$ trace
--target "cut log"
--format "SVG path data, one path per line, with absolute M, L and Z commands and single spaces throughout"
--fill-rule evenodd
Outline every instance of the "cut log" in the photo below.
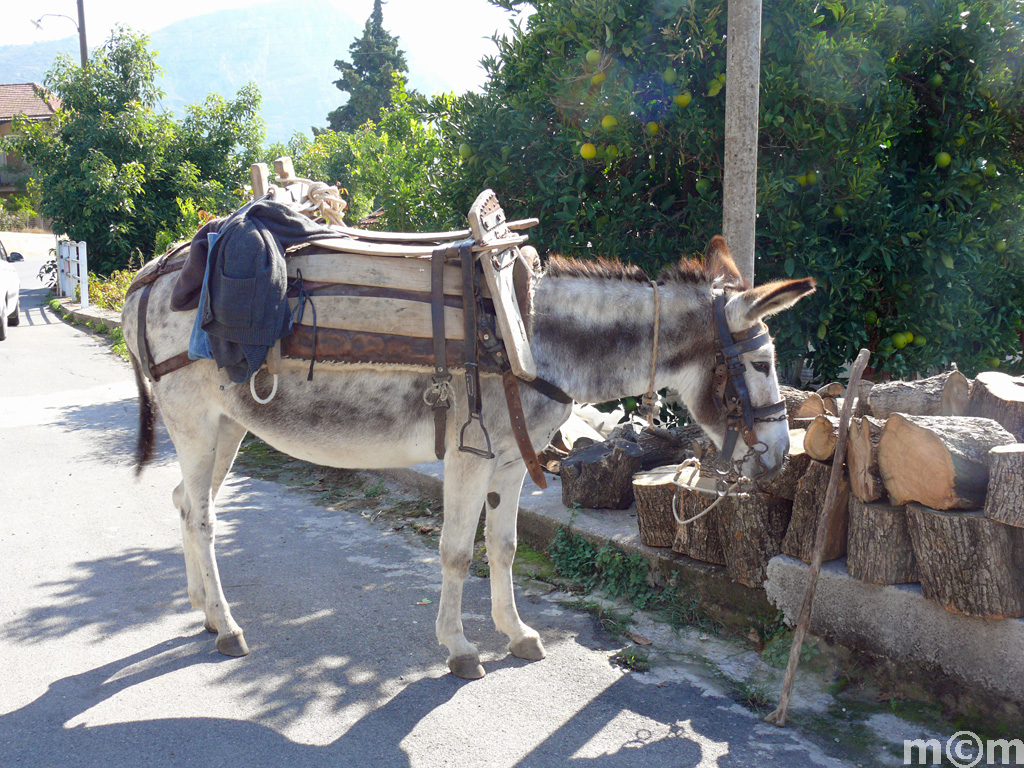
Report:
M 829 415 L 819 415 L 814 418 L 808 426 L 804 438 L 804 449 L 811 458 L 818 461 L 831 461 L 834 454 L 838 433 L 839 421 L 838 417 Z
M 781 552 L 781 542 L 790 517 L 790 501 L 761 492 L 726 494 L 712 511 L 692 523 L 678 526 L 676 543 L 673 548 L 696 559 L 724 563 L 729 576 L 743 585 L 754 588 L 763 588 L 768 560 Z M 699 514 L 718 498 L 713 479 L 700 477 L 695 470 L 685 470 L 680 479 L 679 514 L 684 520 Z
M 718 498 L 715 479 L 705 476 L 692 469 L 685 469 L 679 480 L 684 487 L 680 487 L 676 501 L 679 520 L 695 520 L 682 526 L 673 517 L 673 522 L 676 527 L 673 550 L 703 562 L 726 565 L 725 555 L 718 532 L 717 520 L 719 515 L 725 513 L 734 514 L 737 505 L 735 496 L 725 498 L 715 509 L 700 517 L 696 517 Z
M 801 390 L 783 385 L 780 388 L 780 394 L 786 404 L 787 415 L 791 429 L 796 427 L 794 419 L 812 417 L 824 412 L 824 406 L 818 393 Z M 804 406 L 810 400 L 810 405 Z
M 855 418 L 861 417 L 865 415 L 869 415 L 869 409 L 868 400 L 870 392 L 874 385 L 874 381 L 862 380 L 858 383 L 857 394 L 857 400 L 854 407 L 853 414 Z
M 961 416 L 966 414 L 970 386 L 965 376 L 954 369 L 932 377 L 913 381 L 896 381 L 877 383 L 871 388 L 867 398 L 869 409 L 868 414 L 880 419 L 885 419 L 894 412 L 926 416 Z
M 635 474 L 632 480 L 640 540 L 645 546 L 660 547 L 672 547 L 676 537 L 676 523 L 672 510 L 672 499 L 675 492 L 675 485 L 671 482 L 676 470 L 676 466 L 667 466 Z
M 794 415 L 795 419 L 813 417 L 825 413 L 825 407 L 823 399 L 816 393 L 811 393 L 797 409 Z
M 842 383 L 836 382 L 831 382 L 818 389 L 816 393 L 824 399 L 829 398 L 836 399 L 844 396 L 846 387 Z
M 993 448 L 989 454 L 989 465 L 990 473 L 985 502 L 984 513 L 987 518 L 1015 527 L 1024 528 L 1024 443 L 1016 443 Z
M 846 458 L 852 494 L 862 502 L 868 503 L 880 499 L 886 490 L 878 465 L 878 446 L 884 423 L 869 416 L 865 416 L 852 420 Z
M 627 509 L 634 502 L 632 477 L 640 468 L 641 449 L 634 443 L 620 439 L 595 444 L 573 453 L 560 462 L 560 472 L 562 483 L 562 501 L 565 506 L 571 508 L 575 506 L 593 509 Z
M 807 563 L 811 561 L 816 533 L 821 516 L 825 513 L 824 504 L 830 474 L 832 470 L 831 464 L 812 460 L 800 481 L 793 501 L 792 518 L 782 544 L 782 551 Z M 840 480 L 836 491 L 833 509 L 823 551 L 823 562 L 841 557 L 847 552 L 849 482 L 845 474 Z
M 966 415 L 994 419 L 1013 435 L 1018 442 L 1024 442 L 1024 377 L 1015 377 L 999 372 L 990 371 L 979 373 L 972 386 Z
M 758 482 L 759 490 L 792 501 L 795 497 L 799 481 L 807 470 L 811 460 L 804 449 L 804 441 L 805 431 L 801 429 L 790 429 L 790 447 L 788 455 L 779 473 L 769 480 Z
M 1019 566 L 1024 552 L 1024 532 L 985 517 L 978 511 L 955 513 L 937 510 L 911 503 L 907 508 L 908 526 L 919 571 L 923 595 L 951 612 L 985 618 L 1018 618 L 1024 616 L 1024 570 Z
M 918 569 L 907 524 L 907 512 L 905 507 L 895 507 L 882 503 L 865 503 L 851 495 L 849 510 L 849 529 L 846 567 L 851 576 L 865 582 L 884 585 L 919 582 Z
M 982 507 L 989 475 L 987 454 L 992 447 L 1016 442 L 1012 435 L 991 419 L 968 417 L 934 417 L 894 414 L 886 421 L 878 446 L 878 464 L 891 503 L 896 507 L 915 501 L 935 509 L 977 509 Z

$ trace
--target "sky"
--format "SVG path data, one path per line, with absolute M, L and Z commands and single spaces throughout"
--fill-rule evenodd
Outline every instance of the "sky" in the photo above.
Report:
M 458 92 L 482 85 L 484 78 L 479 62 L 481 57 L 496 50 L 488 38 L 496 31 L 508 29 L 511 16 L 483 0 L 444 0 L 440 3 L 429 0 L 386 0 L 384 8 L 385 27 L 400 39 L 400 45 L 410 59 L 429 57 L 439 45 L 443 45 L 446 59 L 452 64 L 446 68 L 447 86 Z M 101 45 L 115 24 L 123 23 L 137 30 L 149 33 L 179 20 L 223 9 L 247 7 L 262 4 L 260 0 L 176 0 L 167 3 L 161 2 L 114 0 L 84 0 L 87 40 L 90 48 Z M 50 39 L 60 39 L 76 35 L 77 7 L 75 0 L 3 0 L 0 4 L 0 45 L 30 43 Z M 331 4 L 361 22 L 369 18 L 374 0 L 317 0 L 321 4 Z M 72 19 L 49 16 L 42 19 L 43 30 L 36 29 L 31 20 L 44 14 L 62 14 Z M 344 51 L 351 41 L 343 41 Z

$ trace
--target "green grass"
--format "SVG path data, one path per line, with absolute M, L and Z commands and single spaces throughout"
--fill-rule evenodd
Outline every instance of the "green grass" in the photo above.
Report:
M 621 667 L 634 671 L 643 672 L 648 671 L 651 667 L 648 654 L 635 646 L 628 646 L 615 653 L 612 657 L 612 662 Z

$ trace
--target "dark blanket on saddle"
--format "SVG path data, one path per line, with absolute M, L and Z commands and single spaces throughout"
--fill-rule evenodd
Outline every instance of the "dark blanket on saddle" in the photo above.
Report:
M 209 335 L 210 349 L 219 367 L 226 368 L 233 382 L 247 381 L 264 362 L 269 348 L 289 330 L 290 323 L 284 250 L 295 244 L 328 237 L 337 237 L 337 233 L 286 206 L 264 198 L 240 209 L 226 219 L 209 222 L 193 238 L 187 260 L 172 291 L 171 306 L 176 311 L 199 309 L 202 329 Z M 208 245 L 211 233 L 218 234 L 212 247 Z M 205 277 L 207 291 L 202 290 Z

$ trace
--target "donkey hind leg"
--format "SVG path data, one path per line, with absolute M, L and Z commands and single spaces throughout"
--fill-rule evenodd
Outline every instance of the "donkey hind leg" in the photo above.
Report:
M 463 587 L 472 559 L 476 531 L 487 490 L 494 468 L 494 462 L 456 453 L 454 448 L 449 447 L 445 463 L 444 494 L 444 518 L 439 549 L 442 567 L 442 589 L 436 625 L 436 633 L 439 644 L 445 645 L 449 650 L 448 667 L 457 676 L 468 679 L 482 678 L 485 673 L 480 663 L 478 649 L 465 638 L 461 613 Z
M 496 628 L 509 637 L 509 650 L 514 656 L 528 660 L 542 660 L 546 654 L 538 633 L 522 622 L 517 610 L 513 590 L 512 567 L 517 545 L 516 525 L 519 499 L 526 472 L 523 461 L 517 456 L 502 465 L 496 472 L 487 495 L 486 532 L 486 543 L 490 574 L 492 609 L 492 615 Z
M 241 441 L 246 433 L 245 428 L 223 415 L 220 420 L 217 445 L 211 485 L 211 499 L 215 501 L 218 492 L 232 465 Z M 187 533 L 184 503 L 184 479 L 173 491 L 174 505 L 181 513 L 182 536 L 190 601 L 193 607 L 205 610 L 206 594 L 198 559 L 191 544 L 192 538 Z M 207 617 L 204 626 L 208 632 L 217 633 L 216 628 Z
M 217 650 L 228 656 L 243 656 L 250 653 L 242 631 L 233 618 L 222 587 L 215 555 L 215 516 L 212 487 L 215 469 L 222 464 L 224 474 L 231 461 L 218 460 L 222 445 L 229 444 L 232 459 L 237 444 L 232 436 L 222 439 L 218 422 L 207 422 L 205 431 L 202 420 L 182 428 L 164 417 L 179 457 L 183 479 L 174 492 L 174 500 L 181 513 L 184 555 L 191 603 L 204 610 L 206 630 L 218 633 Z
M 224 480 L 232 466 L 238 451 L 240 444 L 247 432 L 246 428 L 223 414 L 220 419 L 215 461 L 213 471 L 211 488 L 213 501 L 215 500 Z

